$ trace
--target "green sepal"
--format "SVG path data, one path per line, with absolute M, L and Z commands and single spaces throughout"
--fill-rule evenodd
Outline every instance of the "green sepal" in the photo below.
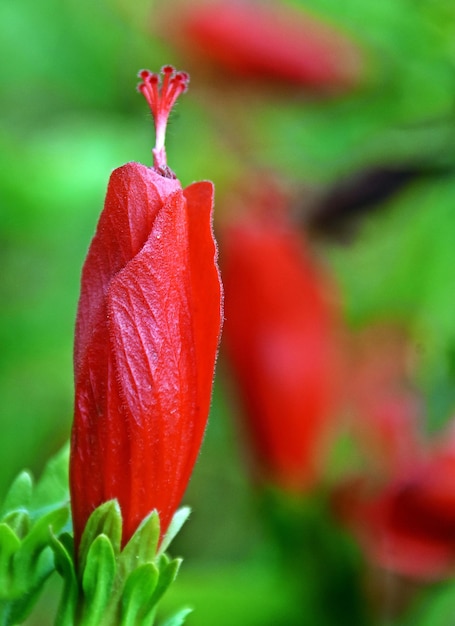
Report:
M 92 513 L 83 532 L 76 564 L 72 537 L 66 533 L 51 537 L 51 545 L 54 551 L 55 567 L 65 581 L 55 626 L 94 626 L 100 624 L 108 626 L 153 626 L 158 603 L 175 578 L 181 563 L 180 559 L 171 560 L 163 551 L 163 542 L 158 550 L 160 535 L 160 522 L 158 513 L 154 510 L 144 519 L 125 547 L 121 551 L 122 525 L 121 512 L 117 501 L 113 500 L 103 504 Z M 166 546 L 179 530 L 190 512 L 185 508 L 177 513 L 165 538 Z M 176 626 L 182 623 L 185 615 L 181 613 L 180 621 L 175 622 Z
M 67 533 L 62 534 L 58 539 L 52 532 L 50 541 L 54 554 L 55 566 L 57 571 L 63 579 L 63 588 L 55 621 L 55 626 L 72 626 L 75 622 L 79 588 L 74 563 L 74 544 L 72 536 Z
M 0 525 L 0 600 L 4 600 L 11 599 L 14 595 L 14 591 L 13 587 L 15 583 L 14 579 L 13 564 L 14 555 L 19 549 L 21 544 L 20 540 L 12 529 L 5 522 Z
M 156 605 L 175 579 L 182 563 L 182 559 L 175 559 L 171 560 L 165 555 L 161 555 L 158 560 L 159 579 L 153 594 L 153 603 Z
M 50 528 L 55 532 L 59 532 L 65 524 L 68 518 L 69 511 L 65 508 L 52 511 L 38 519 L 22 542 L 20 547 L 15 556 L 15 575 L 18 581 L 18 585 L 25 590 L 30 583 L 34 586 L 40 580 L 44 581 L 52 572 L 54 568 L 53 558 L 51 552 L 48 548 L 50 540 Z M 41 554 L 45 552 L 47 556 Z
M 3 520 L 9 513 L 21 510 L 28 510 L 32 500 L 33 481 L 29 472 L 23 470 L 16 478 L 9 489 L 0 510 L 0 519 Z
M 85 565 L 82 575 L 82 588 L 84 596 L 82 618 L 80 622 L 80 626 L 98 626 L 107 622 L 107 611 L 111 597 L 117 568 L 115 552 L 110 538 L 103 534 L 99 534 L 94 540 L 89 547 L 86 557 Z
M 24 538 L 28 533 L 30 531 L 31 523 L 30 517 L 27 511 L 23 510 L 15 510 L 17 511 L 12 511 L 5 515 L 2 521 L 5 524 L 9 526 L 11 530 L 13 530 L 18 537 L 20 539 Z
M 184 524 L 187 520 L 192 510 L 188 507 L 182 507 L 175 513 L 167 530 L 162 540 L 160 547 L 158 551 L 158 555 L 163 554 L 167 549 L 175 537 L 180 531 Z
M 157 566 L 153 563 L 145 563 L 132 571 L 128 577 L 125 584 L 122 595 L 121 626 L 139 626 L 144 623 L 144 617 L 155 609 L 154 593 L 159 581 L 160 574 Z
M 154 560 L 160 536 L 160 522 L 158 513 L 155 509 L 143 520 L 119 556 L 119 575 L 124 582 L 129 572 L 135 571 L 134 569 L 144 564 L 149 563 Z
M 116 558 L 119 555 L 122 535 L 122 519 L 119 504 L 115 499 L 104 503 L 94 510 L 87 523 L 82 536 L 79 549 L 79 571 L 84 573 L 88 552 L 92 544 L 99 535 L 104 535 L 109 538 Z
M 180 610 L 174 615 L 167 619 L 161 626 L 182 626 L 184 623 L 188 615 L 193 612 L 193 608 L 185 608 Z

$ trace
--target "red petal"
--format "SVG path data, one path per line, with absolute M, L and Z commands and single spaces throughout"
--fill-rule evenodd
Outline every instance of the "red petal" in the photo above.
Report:
M 183 190 L 184 195 L 187 201 L 188 221 L 190 248 L 190 255 L 192 307 L 195 347 L 198 372 L 197 387 L 197 402 L 199 409 L 202 413 L 207 413 L 209 408 L 208 404 L 212 385 L 214 361 L 218 346 L 222 313 L 222 297 L 221 282 L 217 262 L 217 249 L 212 230 L 212 218 L 214 189 L 211 182 L 197 182 Z
M 124 519 L 124 543 L 145 516 L 156 507 L 160 513 L 163 534 L 182 496 L 201 443 L 208 413 L 214 364 L 220 328 L 220 284 L 215 262 L 215 247 L 211 231 L 212 188 L 207 182 L 192 186 L 188 192 L 188 203 L 177 181 L 164 178 L 139 164 L 129 164 L 112 173 L 104 209 L 84 267 L 77 324 L 75 357 L 76 379 L 76 402 L 72 444 L 71 471 L 72 502 L 76 544 L 92 510 L 107 499 L 118 498 Z
M 85 352 L 91 341 L 93 329 L 99 325 L 105 326 L 105 298 L 110 281 L 141 248 L 149 235 L 157 213 L 167 195 L 180 188 L 180 184 L 177 180 L 162 178 L 151 169 L 136 163 L 129 163 L 113 171 L 109 182 L 104 209 L 100 217 L 96 233 L 90 247 L 83 269 L 76 330 L 75 353 L 76 373 L 84 357 Z
M 190 304 L 190 281 L 188 261 L 188 235 L 183 194 L 176 194 L 169 199 L 160 211 L 149 239 L 141 251 L 113 281 L 109 295 L 109 316 L 121 391 L 133 432 L 130 443 L 131 449 L 132 480 L 129 501 L 123 504 L 125 532 L 128 536 L 152 508 L 158 509 L 163 527 L 167 526 L 186 486 L 181 481 L 182 466 L 185 462 L 188 447 L 192 445 L 196 373 Z

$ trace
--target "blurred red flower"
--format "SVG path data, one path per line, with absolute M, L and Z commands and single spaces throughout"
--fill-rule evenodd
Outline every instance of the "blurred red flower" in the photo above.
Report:
M 427 460 L 418 460 L 412 469 L 398 475 L 382 489 L 376 489 L 365 481 L 358 484 L 356 488 L 351 485 L 347 488 L 349 503 L 348 520 L 370 558 L 382 567 L 407 577 L 430 581 L 448 577 L 455 572 L 455 440 L 453 432 L 448 442 L 433 449 Z
M 173 16 L 172 20 L 175 32 L 175 41 L 190 57 L 196 54 L 200 61 L 241 76 L 270 80 L 277 80 L 316 88 L 329 89 L 346 88 L 358 83 L 362 73 L 362 65 L 359 51 L 353 43 L 337 29 L 303 11 L 279 3 L 250 1 L 215 0 L 192 3 L 182 9 L 178 17 Z
M 159 511 L 162 535 L 166 530 L 187 485 L 202 439 L 208 415 L 214 367 L 220 331 L 221 289 L 211 225 L 214 186 L 208 182 L 195 183 L 183 190 L 165 163 L 164 136 L 158 140 L 158 119 L 154 169 L 130 162 L 112 172 L 102 214 L 83 269 L 75 338 L 75 414 L 72 436 L 70 478 L 74 529 L 77 546 L 89 516 L 99 504 L 117 497 L 123 517 L 123 543 L 127 542 L 144 517 L 154 509 Z M 173 101 L 163 99 L 177 86 L 176 96 L 183 90 L 182 73 L 177 81 L 171 68 L 165 68 L 162 94 L 158 90 L 157 77 L 145 71 L 141 75 L 145 83 L 151 78 L 151 87 L 167 118 Z
M 354 409 L 353 432 L 358 438 L 366 463 L 366 472 L 340 485 L 335 492 L 335 503 L 338 511 L 357 536 L 370 560 L 381 567 L 407 577 L 424 580 L 432 580 L 445 577 L 455 571 L 455 431 L 452 427 L 438 443 L 425 441 L 421 432 L 423 413 L 422 400 L 412 380 L 415 363 L 415 349 L 409 336 L 400 326 L 382 323 L 368 328 L 357 337 L 356 356 L 352 359 L 351 394 Z
M 222 266 L 226 297 L 225 306 L 226 314 L 224 338 L 233 376 L 238 387 L 253 448 L 263 477 L 289 489 L 299 490 L 309 487 L 316 478 L 326 435 L 330 426 L 329 417 L 333 407 L 336 372 L 334 344 L 336 312 L 330 301 L 333 296 L 332 287 L 325 274 L 311 257 L 308 245 L 281 215 L 270 216 L 250 215 L 235 221 L 225 228 L 222 234 Z

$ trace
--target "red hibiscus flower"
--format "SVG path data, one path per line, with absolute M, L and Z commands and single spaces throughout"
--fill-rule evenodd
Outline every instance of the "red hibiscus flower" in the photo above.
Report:
M 329 416 L 333 407 L 336 371 L 334 343 L 336 312 L 330 302 L 331 286 L 325 275 L 311 257 L 307 244 L 282 216 L 275 215 L 271 217 L 248 216 L 233 223 L 224 230 L 222 241 L 223 274 L 226 293 L 225 343 L 234 379 L 238 386 L 253 450 L 264 478 L 291 490 L 299 490 L 309 487 L 317 477 L 325 439 L 330 426 Z
M 361 350 L 355 361 L 351 381 L 355 413 L 353 426 L 364 454 L 368 469 L 364 474 L 346 482 L 336 490 L 335 503 L 341 516 L 356 535 L 370 560 L 381 567 L 405 577 L 429 581 L 446 577 L 455 572 L 455 430 L 449 430 L 439 442 L 425 442 L 420 431 L 423 414 L 422 400 L 412 383 L 413 345 L 408 336 L 397 326 L 383 324 L 369 329 L 361 335 Z
M 455 446 L 453 440 L 448 444 L 434 449 L 427 460 L 417 461 L 414 468 L 395 476 L 386 486 L 379 490 L 366 483 L 360 483 L 356 489 L 349 487 L 349 497 L 348 522 L 354 530 L 369 557 L 380 566 L 404 576 L 427 581 L 441 579 L 452 575 L 455 570 Z
M 359 81 L 362 71 L 360 55 L 354 44 L 337 30 L 303 11 L 275 3 L 221 0 L 192 3 L 177 18 L 173 17 L 176 44 L 191 56 L 197 55 L 199 60 L 238 75 L 255 79 L 276 80 L 315 88 L 330 89 L 351 86 Z
M 154 152 L 154 169 L 133 162 L 114 170 L 110 179 L 103 211 L 83 269 L 75 338 L 75 412 L 71 447 L 70 480 L 75 539 L 77 546 L 89 516 L 96 507 L 107 500 L 117 498 L 123 517 L 123 545 L 127 542 L 143 518 L 155 508 L 159 513 L 163 535 L 184 492 L 200 447 L 208 415 L 221 318 L 221 287 L 216 261 L 216 247 L 212 233 L 213 185 L 208 182 L 198 182 L 184 189 L 166 165 L 164 135 L 167 117 L 176 98 L 186 87 L 188 76 L 165 66 L 161 88 L 158 76 L 143 70 L 139 89 L 146 97 L 154 114 L 157 142 Z

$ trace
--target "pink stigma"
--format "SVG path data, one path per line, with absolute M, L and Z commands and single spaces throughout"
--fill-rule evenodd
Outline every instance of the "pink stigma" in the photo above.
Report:
M 164 174 L 169 171 L 167 164 L 165 146 L 165 136 L 168 119 L 171 111 L 180 94 L 186 91 L 189 83 L 189 75 L 185 72 L 177 72 L 172 66 L 168 65 L 163 67 L 159 74 L 151 72 L 145 69 L 140 71 L 138 75 L 141 81 L 138 85 L 138 90 L 143 94 L 147 101 L 151 110 L 154 120 L 156 137 L 155 144 L 155 148 L 152 150 L 154 159 L 154 168 Z

